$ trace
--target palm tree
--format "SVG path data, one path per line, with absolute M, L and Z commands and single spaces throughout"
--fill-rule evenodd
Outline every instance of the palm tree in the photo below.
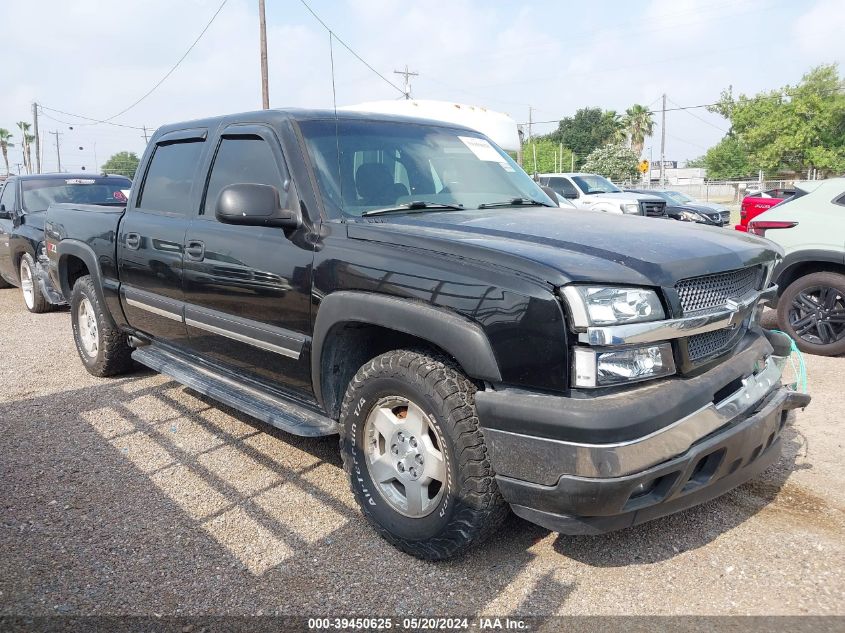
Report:
M 35 140 L 35 136 L 30 134 L 25 135 L 26 147 L 26 161 L 29 165 L 30 173 L 34 173 L 36 171 L 36 167 L 33 163 L 31 154 L 32 144 Z
M 0 128 L 0 149 L 4 160 L 7 176 L 10 174 L 8 158 L 8 147 L 14 147 L 14 144 L 10 142 L 13 136 L 6 128 Z
M 627 109 L 623 121 L 623 125 L 631 144 L 631 148 L 639 157 L 643 150 L 645 138 L 653 133 L 655 123 L 651 111 L 645 106 L 639 104 L 635 104 Z
M 31 166 L 28 156 L 29 156 L 29 139 L 33 137 L 28 134 L 30 127 L 30 123 L 23 121 L 21 121 L 16 124 L 21 131 L 23 140 L 22 149 L 24 164 L 27 173 L 32 173 Z

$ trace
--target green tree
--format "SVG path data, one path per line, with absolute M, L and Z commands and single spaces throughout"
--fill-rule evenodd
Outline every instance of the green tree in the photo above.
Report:
M 107 173 L 123 175 L 129 178 L 133 178 L 140 161 L 136 153 L 126 151 L 122 151 L 111 156 L 102 166 L 102 171 Z
M 523 144 L 523 167 L 529 174 L 533 174 L 535 170 L 534 157 L 535 148 L 537 157 L 536 168 L 537 173 L 550 173 L 570 170 L 572 161 L 572 152 L 566 148 L 563 148 L 563 156 L 561 161 L 560 144 L 546 138 L 536 138 Z
M 814 167 L 825 173 L 839 173 L 845 170 L 845 81 L 839 77 L 837 65 L 831 64 L 816 67 L 802 77 L 801 82 L 794 86 L 788 85 L 779 90 L 763 92 L 751 97 L 743 95 L 735 98 L 730 90 L 722 92 L 720 101 L 709 109 L 729 119 L 731 125 L 730 134 L 742 142 L 752 165 L 769 172 L 793 171 L 804 172 Z
M 0 151 L 3 157 L 5 165 L 6 173 L 8 175 L 10 174 L 8 158 L 8 147 L 14 147 L 14 144 L 10 142 L 13 136 L 6 128 L 0 128 Z
M 703 157 L 703 165 L 707 171 L 707 178 L 713 180 L 723 180 L 740 179 L 756 175 L 757 169 L 749 157 L 747 148 L 739 138 L 732 136 L 726 136 L 716 145 L 710 148 Z
M 627 109 L 625 115 L 621 120 L 622 128 L 630 140 L 631 148 L 638 157 L 642 154 L 645 138 L 649 136 L 653 133 L 655 122 L 651 111 L 645 106 L 639 104 L 635 104 Z
M 596 149 L 587 157 L 583 165 L 584 171 L 597 173 L 617 182 L 634 179 L 637 175 L 638 155 L 624 143 L 612 143 Z
M 559 122 L 558 129 L 545 137 L 555 143 L 563 143 L 564 147 L 575 153 L 576 168 L 582 165 L 587 155 L 596 149 L 608 143 L 619 139 L 620 132 L 623 128 L 619 115 L 614 111 L 604 111 L 600 108 L 581 108 L 571 117 L 566 117 Z

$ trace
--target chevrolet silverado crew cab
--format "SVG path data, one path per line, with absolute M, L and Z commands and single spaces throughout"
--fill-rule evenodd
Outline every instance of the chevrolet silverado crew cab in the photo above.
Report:
M 708 500 L 753 477 L 778 459 L 787 410 L 806 405 L 809 398 L 780 385 L 781 366 L 791 346 L 787 337 L 760 329 L 758 303 L 775 294 L 769 281 L 779 253 L 769 240 L 674 222 L 655 233 L 651 219 L 577 211 L 562 213 L 522 169 L 484 135 L 467 128 L 432 121 L 353 112 L 274 110 L 159 127 L 144 154 L 125 210 L 57 204 L 49 209 L 46 229 L 51 273 L 71 305 L 73 337 L 84 366 L 95 376 L 119 375 L 134 359 L 215 399 L 296 435 L 339 435 L 344 466 L 362 514 L 385 539 L 414 556 L 439 560 L 458 554 L 496 529 L 509 508 L 530 521 L 566 534 L 597 533 L 631 526 Z
M 666 217 L 665 211 L 666 203 L 661 197 L 653 194 L 628 191 L 624 191 L 601 175 L 584 173 L 555 173 L 539 175 L 539 183 L 552 189 L 580 209 L 617 214 L 639 215 L 651 217 Z

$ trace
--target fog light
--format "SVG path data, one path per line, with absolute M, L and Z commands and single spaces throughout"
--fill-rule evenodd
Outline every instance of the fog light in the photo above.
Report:
M 633 499 L 644 496 L 652 492 L 656 488 L 657 479 L 653 479 L 648 481 L 638 484 L 632 491 L 629 498 Z
M 675 374 L 675 368 L 670 343 L 660 343 L 651 345 L 613 350 L 604 350 L 588 348 L 574 348 L 574 387 L 599 387 L 640 381 Z

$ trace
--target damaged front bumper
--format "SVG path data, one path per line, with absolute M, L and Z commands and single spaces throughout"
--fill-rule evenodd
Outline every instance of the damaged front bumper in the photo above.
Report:
M 697 378 L 677 379 L 634 389 L 620 395 L 581 400 L 507 390 L 479 392 L 477 398 L 480 418 L 500 490 L 517 515 L 552 530 L 568 534 L 594 534 L 628 527 L 696 505 L 715 497 L 755 476 L 777 460 L 781 451 L 780 439 L 789 409 L 806 407 L 811 398 L 779 385 L 785 356 L 781 356 L 789 346 L 777 335 L 766 332 L 766 339 L 758 333 L 730 360 Z

